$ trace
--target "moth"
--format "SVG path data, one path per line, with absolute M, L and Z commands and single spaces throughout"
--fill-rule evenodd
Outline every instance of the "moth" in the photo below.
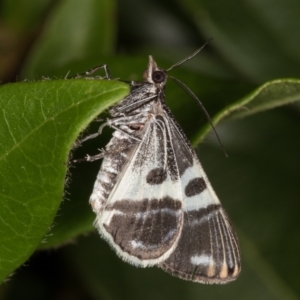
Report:
M 196 55 L 204 47 L 200 47 L 194 54 L 165 70 L 158 67 L 152 56 L 149 56 L 148 66 L 143 75 L 144 82 L 130 82 L 131 90 L 130 94 L 109 110 L 110 118 L 100 127 L 99 132 L 84 139 L 94 138 L 100 134 L 103 127 L 107 125 L 115 130 L 111 139 L 104 150 L 95 156 L 87 156 L 86 160 L 91 161 L 104 158 L 89 201 L 96 216 L 95 225 L 101 235 L 124 261 L 139 267 L 157 266 L 173 275 L 186 280 L 203 283 L 226 283 L 236 279 L 240 271 L 240 254 L 237 236 L 190 143 L 165 102 L 165 87 L 168 76 L 168 71 Z M 104 65 L 108 79 L 110 78 L 107 67 Z

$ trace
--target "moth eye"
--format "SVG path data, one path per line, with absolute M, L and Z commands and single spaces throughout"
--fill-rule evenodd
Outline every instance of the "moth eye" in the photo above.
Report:
M 154 83 L 160 83 L 164 81 L 165 81 L 166 75 L 163 71 L 154 71 L 152 74 L 152 79 Z

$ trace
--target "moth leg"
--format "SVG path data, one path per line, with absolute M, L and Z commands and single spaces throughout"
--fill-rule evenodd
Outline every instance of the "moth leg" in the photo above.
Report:
M 80 140 L 77 141 L 78 144 L 81 144 L 86 141 L 90 139 L 93 139 L 97 137 L 102 134 L 103 128 L 108 125 L 109 126 L 114 129 L 119 131 L 123 133 L 129 137 L 138 141 L 141 141 L 141 139 L 137 138 L 131 134 L 126 132 L 126 131 L 121 129 L 121 128 L 116 125 L 113 125 L 108 119 L 108 121 L 104 123 L 101 125 L 96 133 L 89 135 Z M 139 123 L 133 123 L 127 125 L 130 129 L 137 130 L 141 129 L 143 126 L 143 124 Z M 121 117 L 119 120 L 124 118 L 125 117 Z M 124 124 L 120 125 L 121 126 Z M 114 121 L 115 123 L 115 120 Z
M 112 125 L 110 125 L 110 127 L 122 133 L 130 138 L 131 138 L 139 142 L 143 141 L 141 139 L 136 137 L 130 133 L 127 132 L 119 127 Z
M 81 145 L 84 142 L 90 139 L 96 138 L 97 136 L 101 135 L 103 129 L 107 124 L 107 122 L 105 122 L 99 127 L 98 132 L 95 133 L 87 136 L 84 138 L 80 140 L 77 140 L 75 144 L 77 146 Z M 84 158 L 73 160 L 71 161 L 74 162 L 74 163 L 88 161 L 93 161 L 101 159 L 105 156 L 105 152 L 102 148 L 101 151 L 99 154 L 92 156 L 86 155 L 86 157 Z
M 147 117 L 142 113 L 132 116 L 123 116 L 116 118 L 107 120 L 107 125 L 112 128 L 135 140 L 139 142 L 141 142 L 142 139 L 141 139 L 132 133 L 134 133 L 140 131 L 144 128 L 145 123 L 147 120 Z M 143 119 L 143 117 L 146 119 L 145 121 L 140 119 Z
M 102 131 L 105 126 L 109 124 L 106 122 L 102 124 L 99 128 L 97 132 L 93 134 L 87 136 L 82 139 L 78 140 L 77 142 L 79 145 L 86 141 L 90 139 L 93 139 L 97 137 L 102 134 Z
M 104 79 L 111 80 L 111 76 L 107 65 L 105 63 L 104 65 L 100 65 L 93 68 L 87 71 L 71 77 L 69 78 L 80 78 L 84 76 L 88 76 L 92 75 L 99 70 L 103 68 L 105 73 L 105 77 L 101 77 L 101 79 Z
M 105 77 L 103 77 L 109 80 L 111 80 L 111 76 L 107 65 L 105 64 L 103 65 L 99 65 L 91 69 L 84 73 L 87 75 L 91 75 L 100 69 L 103 68 L 105 73 Z
M 87 161 L 92 162 L 96 160 L 102 159 L 106 154 L 106 152 L 103 148 L 102 150 L 101 148 L 100 153 L 99 153 L 93 156 L 88 155 L 84 156 L 86 157 L 84 158 L 73 160 L 74 163 L 82 162 Z
M 114 122 L 116 123 L 121 120 L 127 118 L 121 117 L 116 120 L 111 121 L 109 120 L 101 125 L 96 133 L 89 135 L 82 139 L 77 141 L 78 146 L 79 145 L 86 141 L 90 139 L 93 139 L 101 135 L 103 128 L 108 125 L 109 126 L 114 129 L 121 132 L 130 138 L 131 138 L 141 143 L 141 139 L 136 137 L 132 134 L 127 132 L 119 127 L 124 126 L 124 124 L 116 125 L 111 124 Z M 81 159 L 74 160 L 72 161 L 76 163 L 78 162 L 89 161 L 93 161 L 101 159 L 105 156 L 105 151 L 101 149 L 101 153 L 97 154 L 98 155 L 92 156 L 86 155 L 86 157 Z M 135 123 L 127 124 L 126 126 L 132 130 L 140 130 L 144 127 L 144 123 L 139 123 Z

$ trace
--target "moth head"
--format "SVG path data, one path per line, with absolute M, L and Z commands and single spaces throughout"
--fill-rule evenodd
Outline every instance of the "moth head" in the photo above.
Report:
M 162 86 L 164 86 L 166 82 L 167 78 L 167 74 L 164 70 L 159 68 L 151 55 L 150 54 L 149 59 L 148 68 L 144 71 L 143 75 L 144 81 L 157 85 Z

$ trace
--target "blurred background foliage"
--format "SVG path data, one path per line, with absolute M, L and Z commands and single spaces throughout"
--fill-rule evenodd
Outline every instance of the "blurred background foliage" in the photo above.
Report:
M 88 200 L 100 163 L 82 164 L 72 168 L 66 194 L 51 231 L 44 239 L 39 250 L 0 287 L 0 299 L 204 299 L 298 299 L 300 292 L 298 269 L 300 265 L 299 209 L 300 193 L 299 167 L 300 163 L 300 108 L 298 103 L 238 120 L 225 122 L 216 128 L 230 158 L 225 158 L 212 134 L 196 149 L 212 183 L 238 232 L 242 251 L 242 272 L 237 281 L 224 286 L 207 286 L 183 281 L 173 277 L 156 268 L 139 269 L 122 262 L 92 228 L 94 216 L 88 204 Z M 296 0 L 176 0 L 142 0 L 138 1 L 88 0 L 1 0 L 0 9 L 0 76 L 2 83 L 46 78 L 63 78 L 83 72 L 99 64 L 108 63 L 112 77 L 138 81 L 147 64 L 148 55 L 152 54 L 161 66 L 166 68 L 191 53 L 212 36 L 213 41 L 194 59 L 172 71 L 172 75 L 185 82 L 202 101 L 212 117 L 225 106 L 241 98 L 266 81 L 279 78 L 300 78 L 300 2 Z M 171 82 L 167 88 L 167 101 L 189 137 L 194 137 L 206 120 L 187 94 Z M 108 141 L 110 134 L 108 129 L 102 138 L 88 143 L 74 152 L 72 156 L 83 157 L 86 153 L 93 154 Z M 96 131 L 100 124 L 96 122 L 89 127 L 90 132 Z

